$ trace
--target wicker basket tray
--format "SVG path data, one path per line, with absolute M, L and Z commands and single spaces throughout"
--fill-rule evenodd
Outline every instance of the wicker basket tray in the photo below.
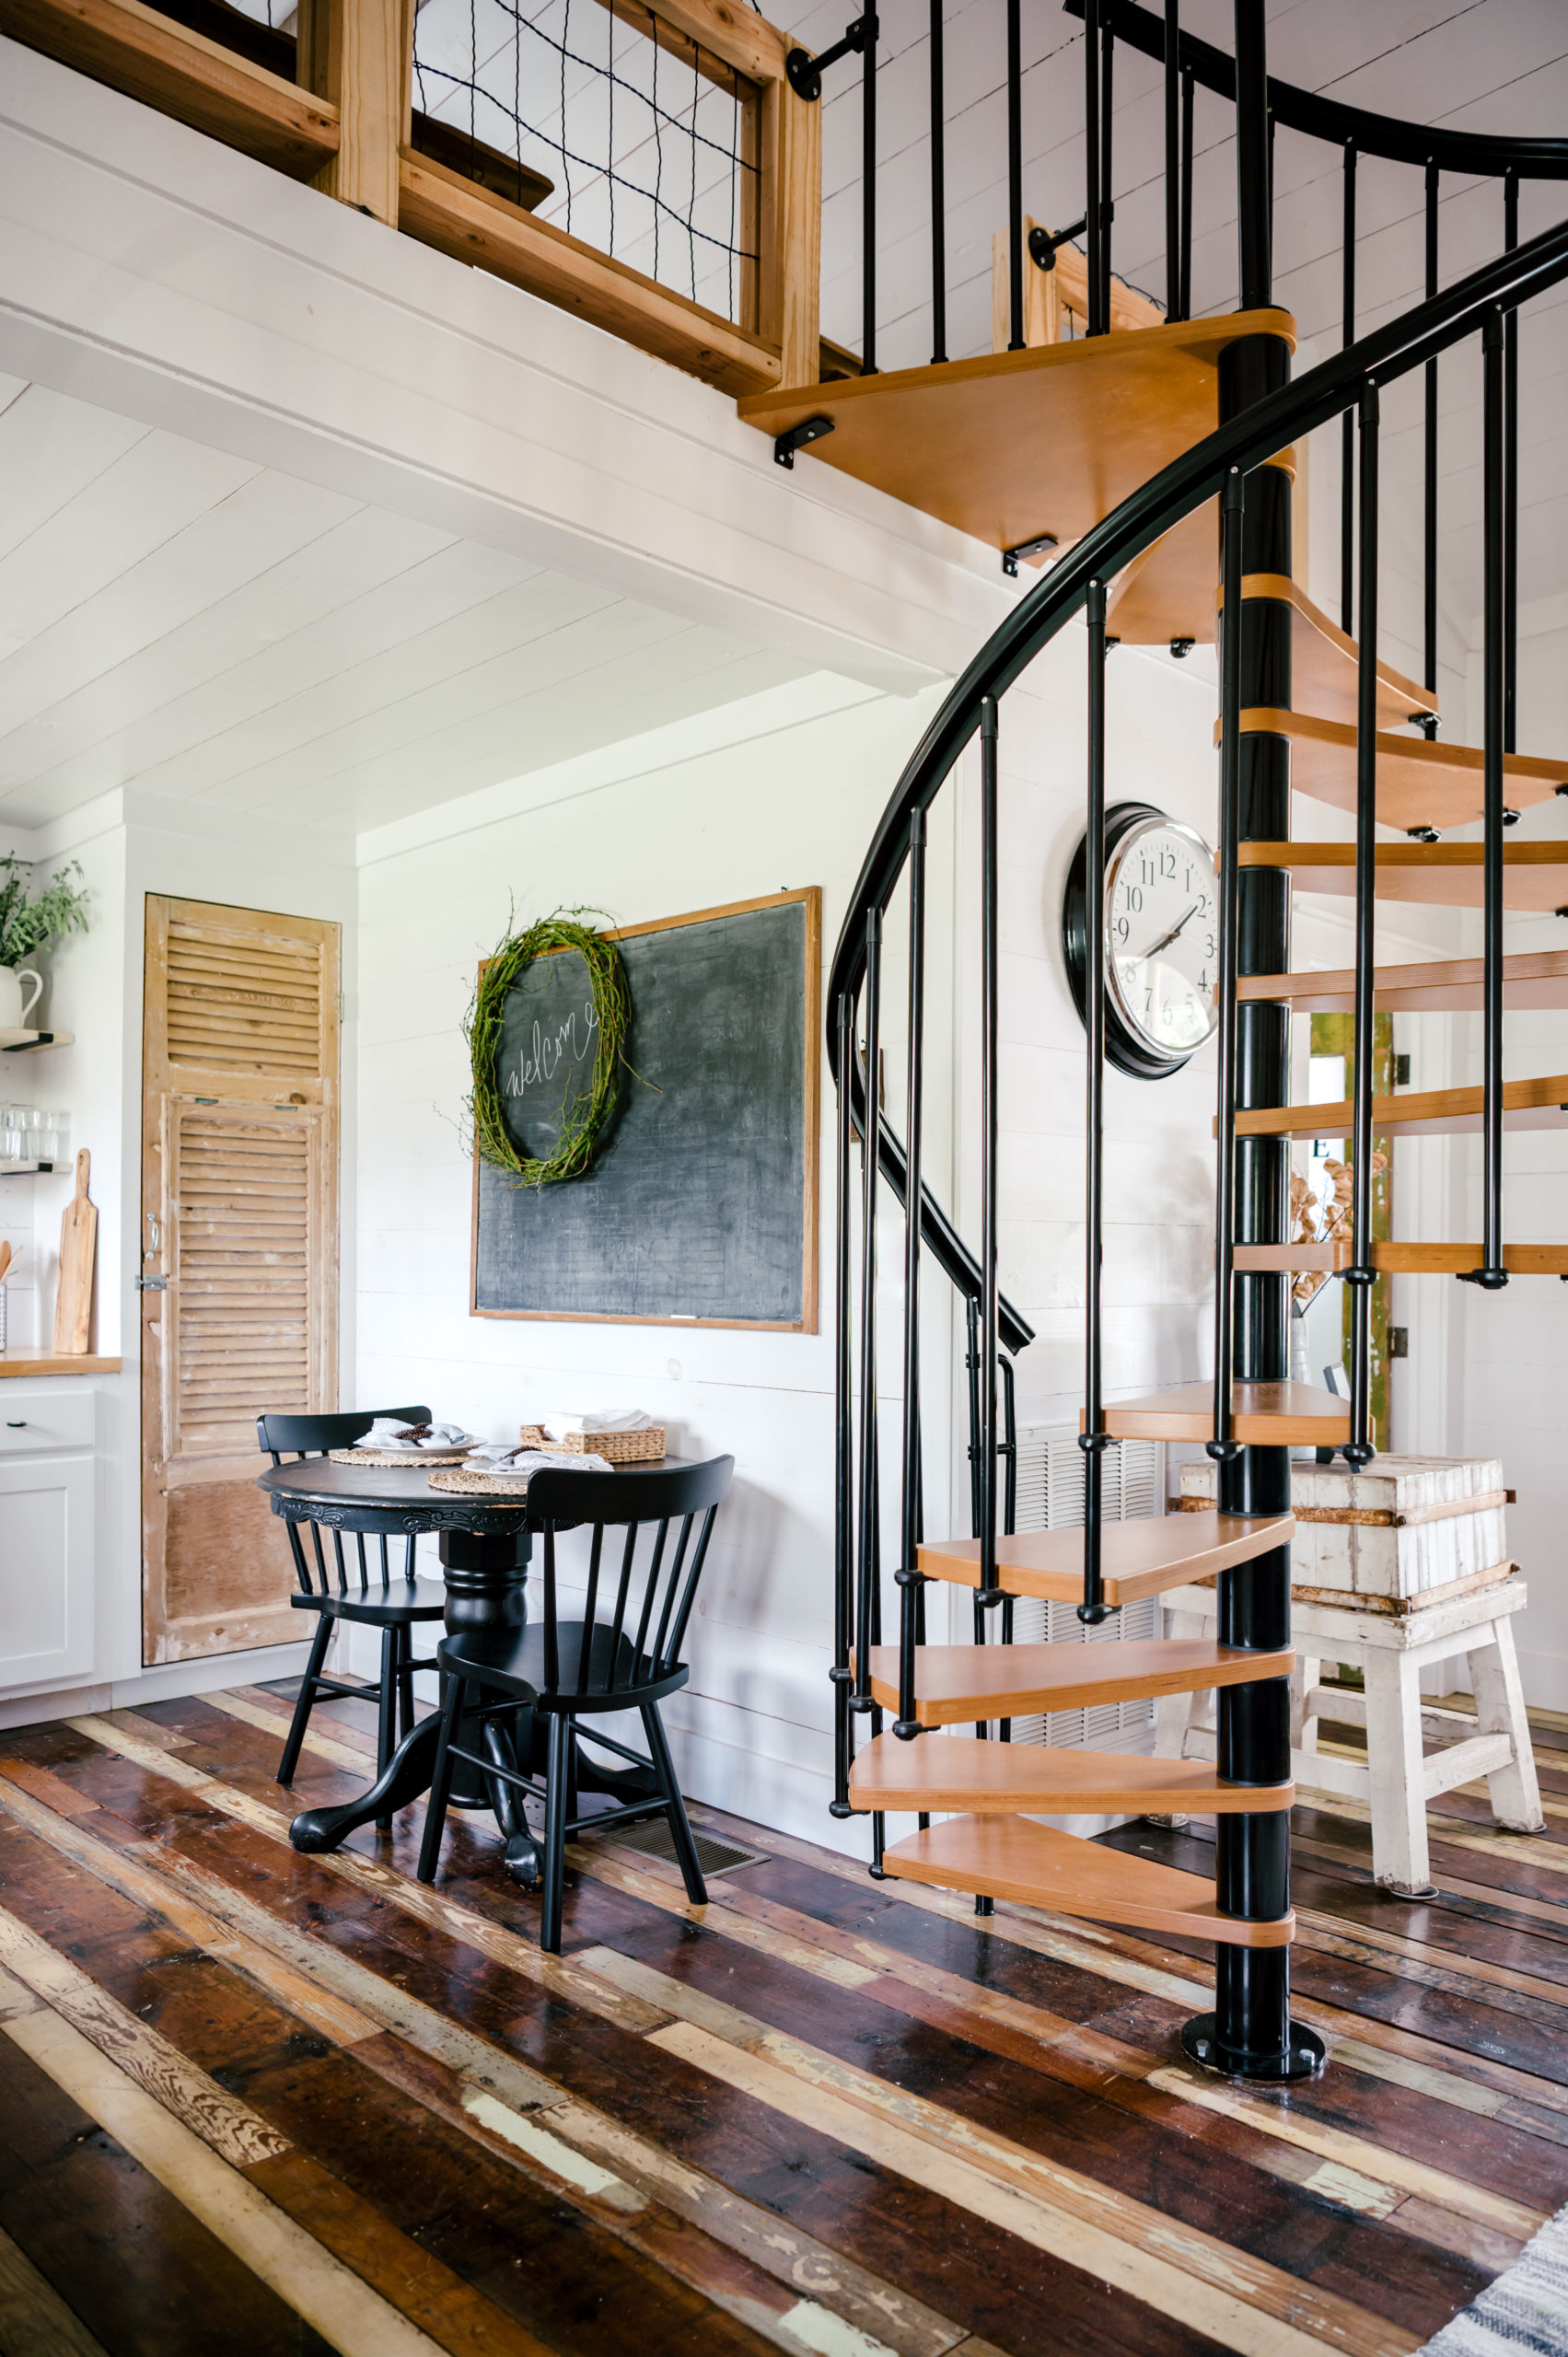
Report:
M 523 1424 L 519 1431 L 519 1446 L 569 1455 L 598 1455 L 613 1465 L 661 1460 L 666 1453 L 667 1435 L 665 1427 L 651 1425 L 636 1431 L 570 1435 L 558 1442 L 547 1439 L 539 1424 Z
M 466 1467 L 447 1466 L 435 1468 L 429 1475 L 428 1487 L 433 1491 L 486 1497 L 520 1505 L 525 1504 L 528 1484 L 516 1480 L 501 1480 L 488 1471 Z
M 345 1464 L 355 1464 L 376 1469 L 403 1467 L 423 1463 L 428 1466 L 457 1466 L 464 1462 L 472 1447 L 470 1443 L 463 1446 L 439 1450 L 389 1450 L 357 1447 L 329 1452 L 331 1461 Z

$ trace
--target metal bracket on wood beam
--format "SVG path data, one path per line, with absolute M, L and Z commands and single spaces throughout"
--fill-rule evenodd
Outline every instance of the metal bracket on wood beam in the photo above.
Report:
M 1068 228 L 1055 233 L 1049 232 L 1041 226 L 1035 226 L 1029 232 L 1028 249 L 1030 258 L 1043 273 L 1054 270 L 1058 250 L 1085 233 L 1087 226 L 1086 216 Z
M 815 57 L 802 47 L 792 48 L 785 56 L 785 75 L 795 94 L 808 104 L 820 98 L 822 72 L 850 52 L 864 53 L 868 36 L 874 41 L 879 33 L 877 17 L 867 13 L 847 27 L 843 39 Z
M 1025 559 L 1059 545 L 1058 536 L 1051 533 L 1043 533 L 1002 552 L 1002 568 L 1005 575 L 1011 578 L 1017 578 L 1019 559 Z
M 819 413 L 777 436 L 774 441 L 773 453 L 776 464 L 793 471 L 795 453 L 834 432 L 834 420 Z

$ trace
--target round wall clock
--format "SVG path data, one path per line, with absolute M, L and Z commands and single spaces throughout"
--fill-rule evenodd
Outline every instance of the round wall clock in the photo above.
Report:
M 1145 803 L 1127 801 L 1107 810 L 1104 885 L 1106 913 L 1106 1054 L 1115 1067 L 1136 1077 L 1160 1078 L 1179 1070 L 1218 1028 L 1213 990 L 1218 972 L 1218 896 L 1213 853 L 1196 831 Z M 1064 891 L 1062 923 L 1063 950 L 1073 993 L 1081 1017 L 1086 1009 L 1086 838 L 1077 847 Z

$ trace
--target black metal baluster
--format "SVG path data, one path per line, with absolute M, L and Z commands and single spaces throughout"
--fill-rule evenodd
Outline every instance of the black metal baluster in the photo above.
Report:
M 1434 356 L 1425 364 L 1423 434 L 1423 682 L 1433 707 L 1423 722 L 1423 731 L 1430 740 L 1436 734 L 1437 620 L 1438 365 Z M 1438 223 L 1439 175 L 1436 164 L 1429 160 L 1425 169 L 1425 291 L 1428 301 L 1438 292 Z
M 998 1345 L 997 1273 L 998 997 L 998 705 L 994 697 L 985 697 L 981 707 L 981 1270 L 980 1396 L 981 1414 L 981 1548 L 979 1600 L 988 1610 L 1003 1600 L 996 1578 L 996 1399 Z
M 1166 0 L 1164 75 L 1165 199 L 1167 260 L 1167 316 L 1171 322 L 1183 317 L 1180 244 L 1181 185 L 1179 164 L 1179 0 Z
M 1191 316 L 1192 203 L 1192 183 L 1194 144 L 1195 75 L 1189 68 L 1182 75 L 1182 141 L 1180 244 L 1181 259 L 1179 317 L 1184 320 Z
M 933 310 L 933 362 L 937 365 L 947 361 L 946 336 L 946 242 L 944 75 L 944 30 L 943 0 L 930 0 L 930 113 Z
M 1007 109 L 1009 311 L 1009 350 L 1025 349 L 1024 311 L 1024 273 L 1025 246 L 1023 224 L 1021 106 L 1021 49 L 1020 0 L 1006 0 Z
M 1101 1318 L 1103 1088 L 1105 1051 L 1105 727 L 1106 587 L 1098 579 L 1087 586 L 1086 607 L 1088 647 L 1087 707 L 1087 802 L 1086 841 L 1086 1308 L 1085 1409 L 1080 1446 L 1085 1455 L 1085 1518 L 1084 1593 L 1077 1618 L 1088 1626 L 1106 1620 L 1101 1562 L 1101 1484 L 1103 1453 L 1109 1443 L 1103 1427 Z
M 854 999 L 847 993 L 841 996 L 837 1012 L 838 1086 L 835 1185 L 835 1520 L 833 1705 L 834 1709 L 834 1794 L 830 1812 L 840 1819 L 854 1814 L 848 1797 L 853 1743 L 850 1701 L 854 1615 L 854 1474 L 851 1229 L 853 1213 L 852 1095 L 854 1047 Z
M 1483 325 L 1483 464 L 1484 656 L 1483 659 L 1484 834 L 1483 1111 L 1482 1255 L 1480 1268 L 1466 1273 L 1468 1280 L 1492 1291 L 1509 1282 L 1504 1260 L 1502 1183 L 1504 1003 L 1503 881 L 1504 766 L 1504 756 L 1505 642 L 1504 551 L 1504 337 L 1502 315 L 1493 310 Z
M 1101 28 L 1102 52 L 1100 98 L 1101 118 L 1100 157 L 1101 203 L 1101 260 L 1102 284 L 1100 316 L 1104 329 L 1109 332 L 1110 321 L 1114 213 L 1112 173 L 1114 34 L 1110 10 L 1108 6 Z
M 876 373 L 877 110 L 876 82 L 877 18 L 868 8 L 863 16 L 863 300 L 862 373 L 867 377 Z
M 1219 893 L 1220 945 L 1216 1193 L 1215 1315 L 1214 1433 L 1206 1452 L 1219 1463 L 1237 1457 L 1233 1415 L 1235 1288 L 1233 1275 L 1236 1210 L 1236 1007 L 1239 884 L 1238 846 L 1242 746 L 1239 727 L 1244 610 L 1242 597 L 1246 483 L 1240 470 L 1233 469 L 1225 485 L 1222 515 L 1222 614 L 1221 783 Z
M 1342 1453 L 1353 1467 L 1369 1463 L 1375 1454 L 1371 1434 L 1371 1309 L 1374 1277 L 1371 1254 L 1376 924 L 1376 806 L 1378 595 L 1379 399 L 1376 381 L 1369 381 L 1360 400 L 1360 482 L 1354 1034 L 1353 1047 L 1352 1182 L 1353 1265 L 1343 1275 L 1352 1291 L 1351 1437 Z
M 1102 189 L 1100 151 L 1101 120 L 1099 83 L 1099 0 L 1085 0 L 1085 75 L 1086 318 L 1086 334 L 1105 333 L 1107 327 L 1103 300 L 1105 226 L 1102 217 Z
M 1505 754 L 1516 752 L 1516 708 L 1519 470 L 1518 465 L 1518 314 L 1511 308 L 1504 321 L 1504 415 L 1503 604 L 1504 687 L 1503 749 Z M 1504 175 L 1504 249 L 1514 251 L 1518 244 L 1518 171 L 1511 169 Z
M 911 814 L 909 835 L 909 940 L 903 1376 L 903 1447 L 901 1492 L 900 1560 L 896 1578 L 900 1592 L 900 1704 L 893 1734 L 907 1740 L 920 1732 L 915 1708 L 915 1686 L 918 1599 L 923 1582 L 917 1562 L 920 1530 L 920 1470 L 919 1337 L 923 1095 L 926 816 L 922 807 Z
M 1353 411 L 1344 412 L 1342 429 L 1342 500 L 1341 504 L 1342 629 L 1349 636 L 1354 626 L 1354 511 L 1355 428 Z M 1342 347 L 1348 348 L 1354 340 L 1356 232 L 1356 148 L 1353 141 L 1346 141 L 1344 152 L 1343 190 Z
M 872 1712 L 869 1655 L 876 1632 L 878 1561 L 876 1289 L 879 1122 L 881 916 L 874 908 L 865 918 L 864 1110 L 862 1116 L 862 1254 L 861 1259 L 859 1595 L 855 1638 L 855 1680 L 852 1707 L 857 1713 Z
M 981 1426 L 979 1380 L 980 1351 L 980 1317 L 978 1302 L 971 1295 L 966 1299 L 966 1371 L 968 1392 L 969 1461 L 972 1538 L 979 1538 L 981 1527 L 981 1509 L 980 1478 Z

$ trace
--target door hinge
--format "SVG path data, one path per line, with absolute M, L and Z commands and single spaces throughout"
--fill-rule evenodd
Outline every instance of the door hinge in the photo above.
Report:
M 135 1288 L 140 1292 L 148 1292 L 160 1293 L 166 1290 L 168 1280 L 166 1276 L 160 1275 L 150 1277 L 139 1276 L 134 1280 Z

